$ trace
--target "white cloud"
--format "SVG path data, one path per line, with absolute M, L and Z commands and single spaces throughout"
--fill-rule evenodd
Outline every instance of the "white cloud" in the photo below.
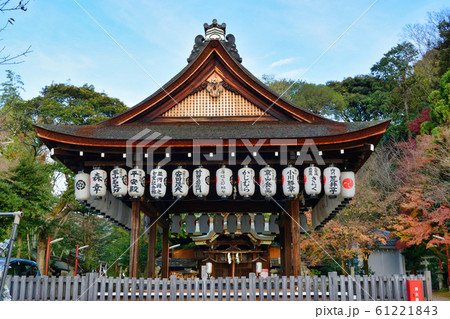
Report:
M 269 67 L 271 68 L 281 66 L 287 64 L 288 64 L 294 61 L 295 58 L 291 57 L 289 58 L 287 58 L 276 61 L 272 63 Z
M 278 79 L 285 79 L 300 80 L 298 79 L 304 80 L 304 74 L 306 70 L 307 69 L 301 68 L 296 69 L 290 70 L 276 74 L 275 77 Z

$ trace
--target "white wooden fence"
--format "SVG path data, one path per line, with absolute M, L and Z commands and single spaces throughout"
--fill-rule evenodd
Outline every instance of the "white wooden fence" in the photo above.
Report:
M 7 282 L 13 301 L 32 300 L 97 301 L 159 301 L 220 300 L 268 300 L 308 300 L 355 301 L 362 300 L 366 301 L 377 300 L 387 301 L 394 300 L 408 300 L 406 279 L 413 279 L 423 280 L 424 300 L 431 300 L 431 277 L 429 271 L 423 276 L 357 276 L 353 278 L 348 276 L 339 276 L 335 273 L 331 273 L 327 276 L 273 277 L 265 278 L 257 277 L 251 273 L 249 277 L 233 278 L 187 279 L 178 279 L 174 276 L 168 279 L 121 278 L 99 277 L 96 273 L 85 276 L 69 277 L 8 277 Z

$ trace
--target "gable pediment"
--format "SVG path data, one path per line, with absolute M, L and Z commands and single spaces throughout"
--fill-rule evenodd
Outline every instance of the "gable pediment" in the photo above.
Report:
M 206 80 L 189 95 L 161 115 L 159 119 L 154 119 L 157 121 L 179 120 L 187 118 L 198 121 L 207 120 L 224 120 L 231 117 L 236 119 L 249 120 L 254 120 L 260 118 L 263 120 L 277 120 L 265 113 L 263 109 L 259 107 L 241 95 L 220 76 L 217 72 L 213 72 Z

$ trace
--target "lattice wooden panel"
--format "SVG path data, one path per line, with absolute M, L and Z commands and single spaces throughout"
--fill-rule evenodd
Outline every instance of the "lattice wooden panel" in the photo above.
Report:
M 163 114 L 162 117 L 217 117 L 240 116 L 260 116 L 264 114 L 263 110 L 262 110 L 238 94 L 224 88 L 219 97 L 212 97 L 206 88 L 189 96 Z

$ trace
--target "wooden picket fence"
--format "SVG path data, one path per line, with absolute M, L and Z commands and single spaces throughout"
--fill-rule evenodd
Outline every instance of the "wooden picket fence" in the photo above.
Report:
M 427 271 L 424 276 L 357 276 L 353 278 L 349 276 L 339 276 L 335 273 L 331 273 L 327 276 L 273 277 L 266 278 L 258 277 L 251 273 L 249 277 L 232 278 L 188 279 L 177 279 L 175 275 L 168 279 L 118 278 L 99 276 L 95 273 L 85 276 L 69 277 L 8 277 L 7 282 L 13 301 L 33 300 L 88 301 L 147 301 L 234 300 L 253 301 L 260 300 L 275 301 L 279 300 L 334 301 L 373 301 L 377 300 L 386 301 L 396 300 L 403 301 L 408 300 L 407 291 L 407 279 L 423 280 L 424 300 L 431 300 L 431 274 Z

